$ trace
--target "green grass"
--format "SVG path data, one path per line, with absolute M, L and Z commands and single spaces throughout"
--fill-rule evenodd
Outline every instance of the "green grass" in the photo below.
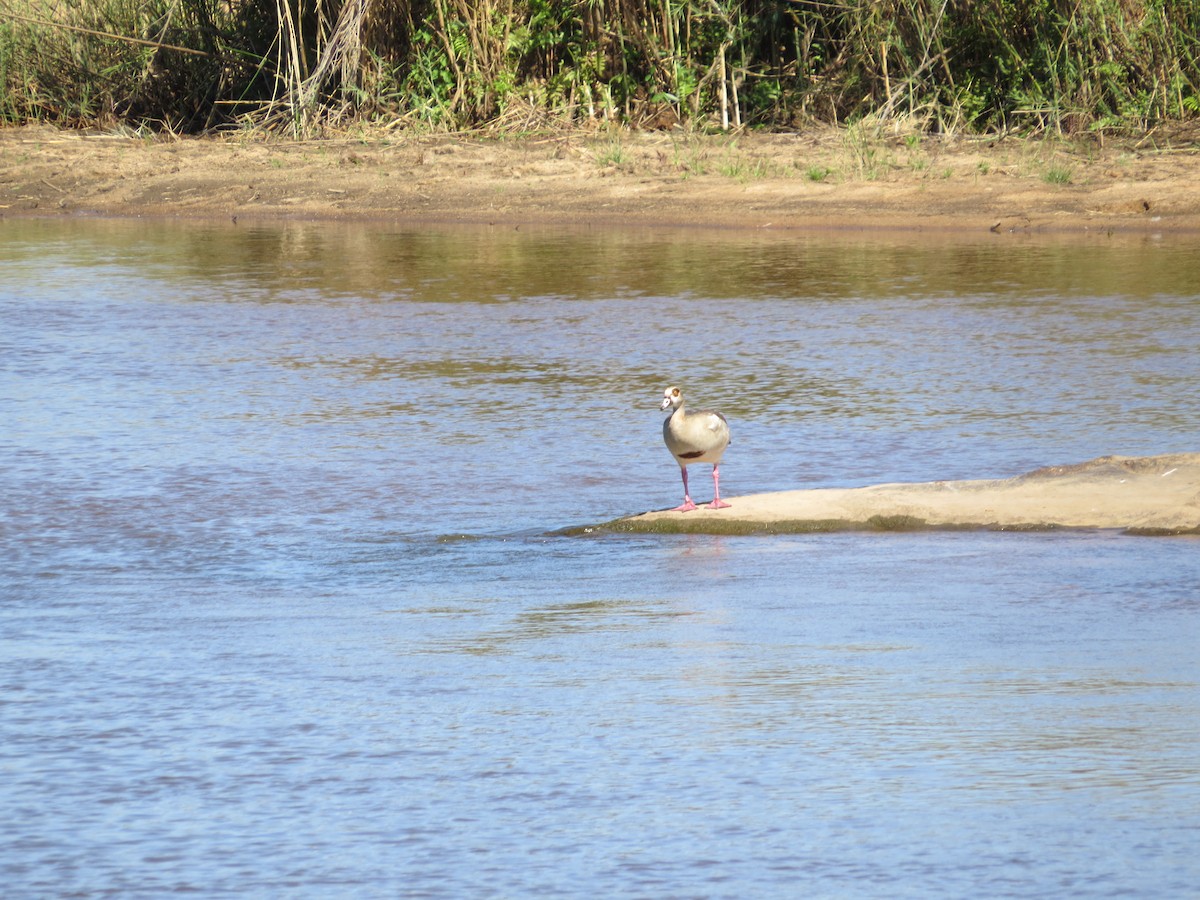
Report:
M 749 158 L 733 155 L 725 157 L 718 166 L 718 170 L 721 175 L 744 182 L 769 178 L 774 174 L 774 167 L 765 160 Z
M 1070 166 L 1056 164 L 1052 164 L 1043 172 L 1042 179 L 1046 184 L 1061 185 L 1070 184 L 1073 170 Z
M 623 144 L 619 138 L 613 138 L 608 145 L 596 154 L 596 161 L 599 166 L 603 168 L 614 167 L 619 167 L 627 161 L 627 156 Z

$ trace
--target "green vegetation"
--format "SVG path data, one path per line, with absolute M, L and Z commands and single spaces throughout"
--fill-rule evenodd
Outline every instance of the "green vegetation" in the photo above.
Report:
M 909 132 L 1006 131 L 1067 133 L 1144 130 L 1164 122 L 1200 117 L 1200 0 L 836 0 L 172 0 L 0 0 L 0 123 L 40 121 L 66 125 L 112 124 L 191 132 L 237 124 L 270 127 L 302 136 L 353 123 L 385 128 L 418 127 L 445 130 L 490 127 L 521 131 L 592 122 L 654 127 L 789 128 L 810 122 L 903 124 Z M 870 174 L 882 161 L 859 159 L 863 173 Z
M 1069 166 L 1056 164 L 1048 167 L 1042 177 L 1044 182 L 1048 184 L 1067 184 L 1071 182 L 1072 171 Z
M 602 167 L 619 167 L 625 162 L 626 158 L 625 151 L 619 138 L 613 137 L 608 146 L 597 154 L 597 164 Z

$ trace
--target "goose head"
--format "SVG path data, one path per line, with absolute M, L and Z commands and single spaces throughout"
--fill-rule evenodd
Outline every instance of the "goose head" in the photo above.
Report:
M 683 403 L 683 396 L 681 390 L 677 387 L 670 387 L 664 391 L 664 398 L 660 406 L 660 410 L 664 411 L 668 409 L 678 409 Z

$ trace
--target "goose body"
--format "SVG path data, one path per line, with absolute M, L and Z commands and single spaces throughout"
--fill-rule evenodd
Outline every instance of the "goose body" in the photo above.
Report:
M 722 502 L 719 496 L 719 464 L 731 437 L 727 421 L 721 413 L 707 410 L 689 411 L 685 407 L 682 391 L 676 386 L 665 390 L 660 410 L 672 410 L 663 425 L 664 442 L 680 467 L 684 490 L 684 502 L 676 511 L 689 511 L 698 508 L 689 496 L 687 466 L 694 463 L 711 463 L 713 467 L 714 499 L 708 506 L 714 509 L 727 508 L 729 504 Z

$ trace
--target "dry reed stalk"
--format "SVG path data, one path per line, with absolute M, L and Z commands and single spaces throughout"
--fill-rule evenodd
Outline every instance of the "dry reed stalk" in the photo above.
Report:
M 44 20 L 21 15 L 5 11 L 4 16 L 9 19 L 52 29 L 62 30 L 138 45 L 170 50 L 181 53 L 207 57 L 209 52 L 154 40 L 142 39 L 63 23 Z
M 729 107 L 727 86 L 726 60 L 725 56 L 727 44 L 722 44 L 719 50 L 717 59 L 721 120 L 721 126 L 724 131 L 729 131 Z
M 306 109 L 314 108 L 318 100 L 334 73 L 338 73 L 341 82 L 337 86 L 344 96 L 357 86 L 362 49 L 362 33 L 369 14 L 372 0 L 348 0 L 341 8 L 336 24 L 321 50 L 317 63 L 312 72 L 299 86 L 298 95 L 300 104 Z
M 302 64 L 297 27 L 293 17 L 290 4 L 285 0 L 276 0 L 277 23 L 278 27 L 275 44 L 277 48 L 276 77 L 277 86 L 282 82 L 283 103 L 287 106 L 292 120 L 295 125 L 298 116 L 302 115 L 302 108 L 298 103 L 299 90 L 303 80 Z

